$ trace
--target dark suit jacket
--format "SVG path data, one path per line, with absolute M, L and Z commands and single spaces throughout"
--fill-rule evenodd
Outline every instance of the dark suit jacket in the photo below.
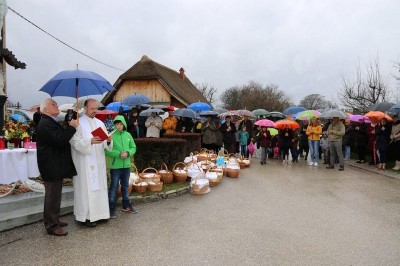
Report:
M 60 179 L 67 177 L 71 177 L 77 174 L 75 167 L 72 160 L 70 143 L 69 142 L 77 130 L 74 127 L 68 126 L 64 128 L 50 116 L 43 114 L 36 129 L 37 151 L 37 159 L 39 171 L 43 179 L 48 181 Z

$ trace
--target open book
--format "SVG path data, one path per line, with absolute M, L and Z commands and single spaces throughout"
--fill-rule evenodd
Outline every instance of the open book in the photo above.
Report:
M 98 128 L 91 132 L 91 134 L 95 137 L 101 137 L 99 138 L 103 141 L 107 139 L 111 136 L 113 136 L 111 135 L 117 131 L 115 130 L 113 131 L 108 134 L 108 133 L 103 130 L 103 128 L 99 127 Z

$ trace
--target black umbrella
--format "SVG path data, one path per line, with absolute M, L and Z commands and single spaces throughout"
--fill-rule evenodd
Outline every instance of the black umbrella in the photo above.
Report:
M 372 105 L 367 108 L 367 111 L 379 111 L 384 112 L 388 111 L 391 107 L 395 105 L 395 103 L 389 102 L 379 102 L 381 103 L 376 103 Z

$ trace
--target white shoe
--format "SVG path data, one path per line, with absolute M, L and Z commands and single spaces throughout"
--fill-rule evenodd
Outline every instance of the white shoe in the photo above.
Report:
M 314 164 L 314 162 L 310 162 L 309 165 L 309 166 L 313 166 Z
M 315 167 L 319 165 L 318 164 L 316 161 L 314 164 Z

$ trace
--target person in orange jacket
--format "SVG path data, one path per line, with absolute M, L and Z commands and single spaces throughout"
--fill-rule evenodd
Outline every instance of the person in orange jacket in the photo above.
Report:
M 174 115 L 173 117 L 173 111 L 175 111 L 171 108 L 168 109 L 169 116 L 163 120 L 162 128 L 166 134 L 176 133 L 176 128 L 178 120 L 177 119 Z
M 318 166 L 319 154 L 320 136 L 322 133 L 322 128 L 320 124 L 317 119 L 317 118 L 313 117 L 308 127 L 307 126 L 306 134 L 308 137 L 309 146 L 310 152 L 310 157 L 311 161 L 308 166 Z

